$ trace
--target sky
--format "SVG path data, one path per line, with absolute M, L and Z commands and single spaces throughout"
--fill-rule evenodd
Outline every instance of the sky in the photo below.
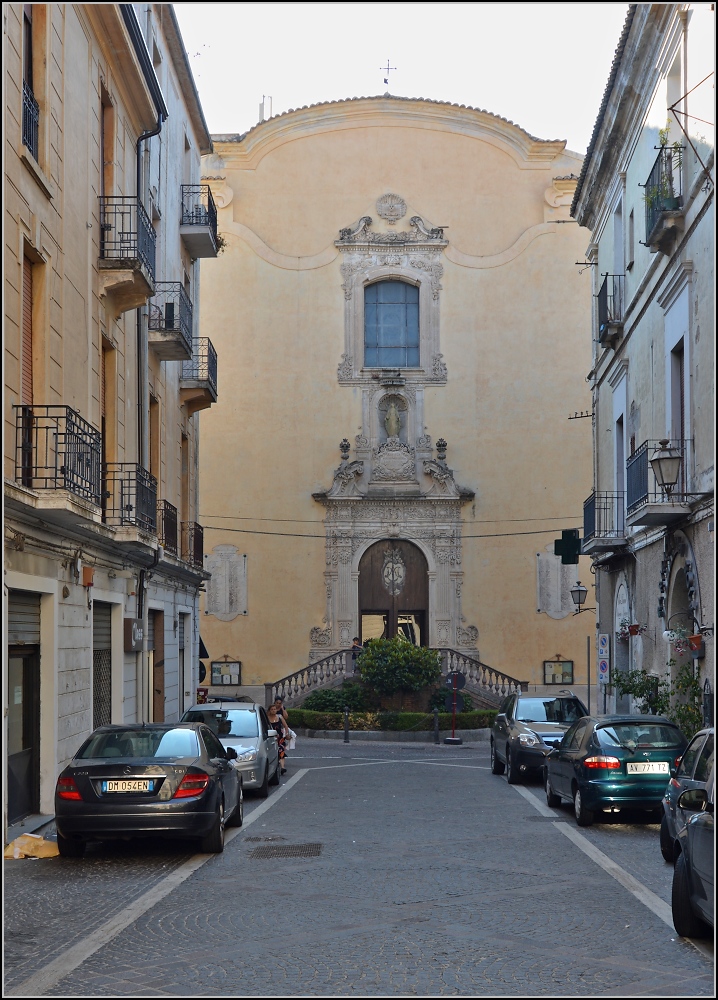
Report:
M 565 139 L 569 149 L 583 154 L 588 146 L 628 6 L 624 3 L 174 3 L 210 133 L 243 133 L 257 123 L 263 97 L 271 97 L 273 114 L 319 102 L 386 93 L 470 105 L 507 118 L 541 139 Z

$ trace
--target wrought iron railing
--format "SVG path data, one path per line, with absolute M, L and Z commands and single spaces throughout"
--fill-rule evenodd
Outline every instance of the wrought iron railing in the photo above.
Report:
M 182 548 L 181 546 L 182 559 L 191 564 L 197 568 L 203 568 L 204 557 L 203 540 L 203 527 L 195 522 L 181 522 Z
M 682 204 L 682 158 L 684 147 L 677 145 L 661 147 L 655 162 L 644 186 L 646 229 L 646 241 L 647 243 L 663 212 L 679 210 Z
M 598 304 L 598 335 L 601 342 L 610 334 L 610 328 L 623 324 L 624 294 L 624 275 L 615 275 L 607 274 L 597 296 Z
M 153 280 L 155 274 L 156 234 L 149 217 L 139 198 L 131 196 L 100 196 L 100 226 L 101 230 L 100 251 L 100 258 L 104 260 L 125 261 L 142 261 Z
M 654 451 L 661 445 L 660 441 L 644 441 L 637 450 L 626 461 L 626 513 L 631 514 L 646 503 L 656 503 L 668 501 L 669 497 L 660 489 L 650 466 L 650 458 Z M 670 494 L 670 499 L 677 500 L 684 497 L 687 491 L 687 477 L 686 462 L 688 454 L 688 440 L 672 440 L 668 442 L 668 447 L 679 450 L 682 459 L 678 481 Z
M 161 500 L 157 502 L 157 530 L 158 540 L 165 550 L 174 555 L 178 554 L 178 515 L 177 508 L 166 500 Z
M 191 358 L 182 362 L 181 378 L 187 380 L 208 382 L 216 396 L 217 392 L 217 353 L 210 339 L 204 337 L 193 339 L 193 354 Z
M 16 449 L 15 472 L 16 480 L 25 486 L 35 489 L 65 489 L 100 506 L 101 492 L 101 467 L 102 445 L 100 432 L 68 406 L 51 406 L 21 405 L 12 407 L 16 410 Z
M 156 533 L 157 523 L 157 480 L 145 469 L 136 463 L 105 463 L 105 483 L 107 495 L 105 518 L 108 524 L 123 526 L 134 526 L 151 533 Z
M 217 211 L 209 184 L 186 184 L 182 186 L 181 197 L 182 204 L 181 215 L 181 225 L 187 225 L 208 226 L 212 231 L 215 244 L 217 243 Z
M 155 287 L 155 292 L 149 303 L 149 329 L 164 332 L 178 332 L 186 347 L 188 355 L 192 353 L 192 331 L 193 307 L 189 296 L 181 282 L 156 282 Z
M 39 148 L 39 106 L 30 87 L 27 82 L 23 81 L 22 139 L 23 144 L 27 147 L 35 159 L 38 160 Z
M 611 538 L 623 538 L 625 534 L 625 493 L 621 492 L 614 493 L 593 493 L 584 503 L 584 518 L 583 539 L 584 543 L 592 539 Z
M 289 707 L 300 702 L 313 690 L 336 686 L 344 680 L 355 678 L 356 663 L 349 650 L 340 650 L 310 664 L 275 682 L 265 684 L 265 695 L 270 705 L 277 696 L 283 697 Z M 527 684 L 494 669 L 476 659 L 449 648 L 441 648 L 434 650 L 440 654 L 443 677 L 454 671 L 460 671 L 466 678 L 467 690 L 487 707 L 498 707 L 502 699 L 512 693 L 526 689 Z

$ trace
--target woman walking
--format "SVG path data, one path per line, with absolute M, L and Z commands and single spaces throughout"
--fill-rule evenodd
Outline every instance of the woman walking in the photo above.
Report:
M 268 718 L 271 728 L 277 732 L 277 740 L 279 759 L 280 772 L 282 775 L 286 773 L 285 760 L 286 757 L 287 727 L 274 704 L 268 708 L 267 712 Z

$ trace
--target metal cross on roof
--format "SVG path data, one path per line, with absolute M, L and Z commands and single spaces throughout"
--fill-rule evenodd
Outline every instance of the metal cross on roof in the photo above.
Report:
M 389 64 L 389 60 L 387 60 L 387 67 L 380 67 L 381 70 L 386 73 L 383 83 L 388 85 L 389 81 L 389 76 L 390 72 L 396 70 L 396 67 L 391 67 Z

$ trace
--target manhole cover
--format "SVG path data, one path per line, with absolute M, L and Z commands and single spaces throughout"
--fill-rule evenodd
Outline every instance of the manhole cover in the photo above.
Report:
M 254 848 L 248 857 L 254 859 L 265 859 L 305 857 L 318 857 L 321 853 L 323 844 L 319 843 L 309 843 L 305 844 L 297 844 L 271 845 Z

